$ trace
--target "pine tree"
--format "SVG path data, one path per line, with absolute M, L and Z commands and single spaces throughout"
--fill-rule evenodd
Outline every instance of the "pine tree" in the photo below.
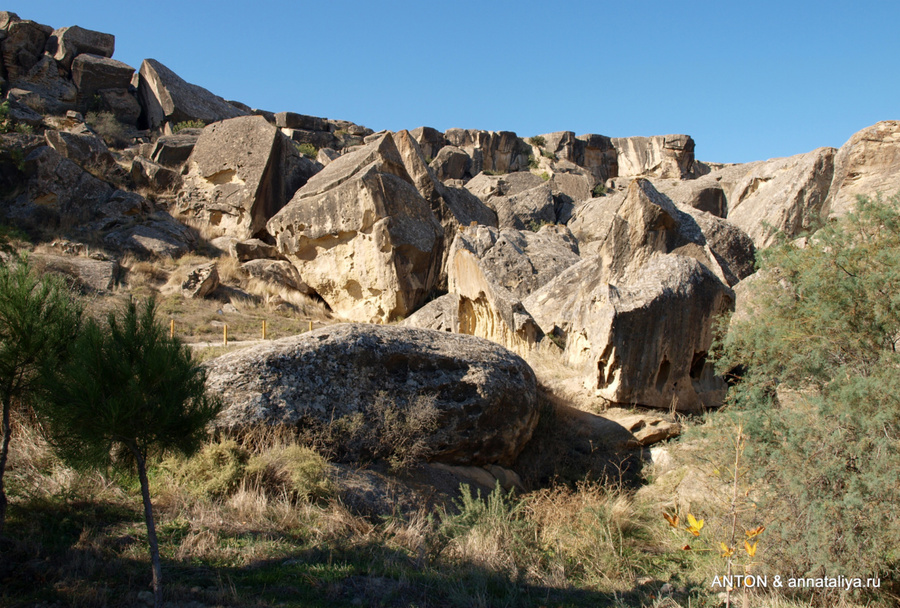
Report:
M 0 445 L 0 536 L 4 532 L 7 501 L 3 482 L 11 438 L 11 417 L 14 406 L 27 407 L 40 386 L 40 368 L 54 367 L 64 360 L 68 347 L 78 333 L 81 315 L 81 308 L 62 280 L 51 275 L 37 277 L 23 257 L 0 266 L 0 400 L 2 404 L 2 439 Z
M 47 379 L 48 390 L 40 410 L 53 445 L 66 462 L 78 468 L 96 468 L 108 466 L 136 467 L 140 483 L 152 565 L 155 606 L 162 605 L 161 565 L 147 474 L 147 461 L 166 452 L 194 453 L 206 438 L 206 427 L 218 413 L 221 404 L 205 393 L 205 371 L 193 359 L 188 348 L 170 336 L 155 319 L 155 303 L 151 300 L 139 311 L 133 302 L 127 305 L 120 319 L 111 313 L 105 326 L 89 320 L 74 346 L 72 360 Z

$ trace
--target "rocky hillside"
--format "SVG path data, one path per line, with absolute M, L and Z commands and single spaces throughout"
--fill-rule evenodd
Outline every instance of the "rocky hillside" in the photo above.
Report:
M 64 242 L 49 265 L 79 278 L 84 288 L 105 294 L 124 281 L 120 259 L 177 259 L 194 251 L 214 251 L 215 261 L 190 272 L 183 297 L 215 297 L 221 267 L 228 265 L 239 278 L 262 280 L 322 303 L 335 320 L 374 324 L 400 322 L 409 329 L 327 331 L 316 341 L 243 353 L 212 379 L 237 394 L 252 384 L 226 375 L 272 365 L 284 348 L 302 359 L 334 342 L 332 357 L 361 358 L 356 369 L 389 370 L 392 378 L 365 390 L 398 390 L 402 386 L 429 387 L 422 370 L 486 368 L 485 379 L 469 382 L 464 372 L 454 382 L 475 392 L 454 398 L 445 378 L 438 382 L 449 435 L 504 422 L 509 438 L 485 430 L 473 444 L 442 440 L 437 451 L 453 464 L 511 465 L 530 437 L 537 418 L 530 368 L 507 362 L 507 351 L 465 336 L 482 338 L 562 372 L 559 393 L 591 406 L 629 405 L 695 412 L 720 405 L 726 387 L 707 361 L 715 319 L 735 308 L 735 286 L 754 272 L 754 253 L 782 235 L 793 239 L 851 208 L 857 195 L 900 190 L 900 122 L 881 122 L 854 135 L 841 149 L 823 148 L 792 157 L 729 166 L 697 161 L 689 135 L 618 138 L 565 131 L 523 137 L 511 132 L 427 128 L 380 133 L 348 121 L 252 108 L 187 82 L 155 59 L 145 59 L 137 69 L 114 59 L 115 36 L 74 26 L 57 29 L 4 12 L 0 14 L 0 72 L 3 96 L 0 148 L 0 210 L 4 222 L 28 233 L 35 242 Z M 279 406 L 253 406 L 242 396 L 231 418 L 297 417 L 296 405 L 277 386 L 280 372 L 269 371 L 271 385 L 251 389 Z M 513 405 L 503 402 L 504 383 L 486 393 L 481 382 L 495 385 L 498 364 L 468 361 L 459 352 L 512 365 L 528 397 Z M 373 345 L 368 355 L 353 349 L 367 340 Z M 554 377 L 538 375 L 545 386 L 553 388 Z M 336 369 L 332 378 L 347 378 L 351 371 Z M 461 335 L 439 338 L 423 329 Z M 483 421 L 471 419 L 472 411 L 485 412 Z M 415 349 L 383 345 L 416 343 Z

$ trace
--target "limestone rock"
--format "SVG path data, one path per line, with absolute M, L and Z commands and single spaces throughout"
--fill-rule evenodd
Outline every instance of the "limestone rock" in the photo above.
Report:
M 259 239 L 250 239 L 242 241 L 235 241 L 230 250 L 232 256 L 242 262 L 261 259 L 283 259 L 276 246 L 267 243 Z
M 179 185 L 181 178 L 179 174 L 172 170 L 154 162 L 141 157 L 135 157 L 132 162 L 131 176 L 137 188 L 146 188 L 158 193 L 167 191 L 172 189 Z
M 820 218 L 832 180 L 835 150 L 831 148 L 820 148 L 808 153 L 754 164 L 734 186 L 728 197 L 728 220 L 749 234 L 758 248 L 767 247 L 775 241 L 777 231 L 781 231 L 791 238 L 816 225 Z
M 544 335 L 522 304 L 522 298 L 557 276 L 561 271 L 579 260 L 574 240 L 564 227 L 545 227 L 538 233 L 503 230 L 482 226 L 462 228 L 453 244 L 448 261 L 448 290 L 458 296 L 456 312 L 440 316 L 451 324 L 452 331 L 484 337 L 521 354 L 529 352 Z M 430 322 L 427 317 L 434 312 L 427 312 L 418 317 L 420 321 Z
M 504 175 L 488 175 L 481 172 L 465 184 L 465 188 L 481 200 L 486 203 L 494 196 L 512 196 L 543 184 L 544 180 L 540 176 L 527 172 L 517 172 Z
M 560 276 L 526 299 L 524 305 L 545 332 L 565 341 L 564 357 L 569 365 L 585 373 L 585 386 L 595 394 L 611 402 L 695 412 L 720 405 L 725 392 L 724 382 L 714 375 L 713 365 L 705 360 L 712 341 L 712 326 L 715 319 L 733 306 L 733 293 L 704 265 L 693 258 L 653 251 L 647 258 L 634 258 L 622 268 L 611 268 L 601 255 L 590 257 L 568 268 Z
M 170 257 L 178 257 L 190 251 L 196 245 L 196 237 L 190 230 L 166 214 L 162 213 L 155 213 L 141 223 L 133 225 L 128 225 L 109 232 L 104 238 L 104 242 L 110 246 L 119 249 L 133 252 L 143 256 Z
M 131 89 L 101 89 L 97 91 L 100 99 L 100 107 L 101 111 L 109 112 L 113 114 L 118 121 L 124 124 L 134 126 L 136 125 L 141 112 L 141 108 L 136 98 Z
M 266 222 L 285 205 L 293 191 L 288 192 L 284 172 L 285 160 L 291 146 L 277 129 L 260 116 L 247 116 L 228 119 L 203 128 L 187 162 L 187 172 L 183 179 L 177 206 L 178 212 L 206 223 L 220 234 L 230 234 L 240 239 L 253 237 L 265 229 Z
M 49 37 L 46 44 L 46 52 L 67 70 L 71 69 L 74 59 L 81 54 L 89 54 L 102 57 L 112 58 L 115 47 L 115 36 L 75 26 L 70 26 L 54 30 Z
M 105 57 L 88 54 L 81 54 L 76 57 L 72 64 L 72 81 L 78 89 L 79 103 L 82 110 L 87 109 L 93 102 L 93 97 L 106 88 L 127 91 L 131 84 L 134 68 L 120 61 Z
M 434 171 L 437 178 L 443 182 L 449 179 L 463 179 L 469 172 L 471 161 L 470 157 L 462 150 L 454 146 L 444 146 L 438 152 L 429 165 Z
M 722 218 L 726 217 L 728 207 L 726 192 L 721 183 L 712 176 L 707 176 L 696 179 L 652 179 L 651 181 L 656 189 L 667 196 L 674 202 L 680 205 L 688 206 Z
M 535 377 L 528 365 L 516 355 L 492 343 L 474 337 L 393 326 L 355 325 L 336 325 L 231 353 L 209 362 L 208 388 L 222 396 L 227 406 L 218 421 L 219 426 L 238 427 L 258 423 L 300 425 L 306 417 L 328 422 L 368 410 L 379 394 L 386 394 L 400 407 L 411 407 L 418 398 L 432 398 L 440 414 L 439 429 L 427 439 L 434 461 L 460 465 L 511 464 L 531 436 L 538 419 Z
M 75 109 L 77 98 L 77 89 L 68 79 L 61 76 L 56 61 L 46 55 L 41 57 L 28 71 L 12 81 L 13 88 L 10 92 L 10 96 L 35 111 L 42 114 L 63 114 L 69 110 Z M 19 92 L 13 94 L 13 90 L 28 91 L 25 95 Z
M 447 293 L 427 303 L 399 324 L 403 326 L 440 331 L 459 333 L 459 320 L 460 298 L 459 294 L 453 293 Z
M 249 277 L 305 293 L 309 293 L 309 287 L 305 284 L 296 268 L 287 261 L 266 259 L 255 259 L 242 264 L 241 268 Z
M 30 259 L 43 272 L 49 271 L 71 277 L 78 285 L 91 291 L 102 292 L 111 290 L 116 284 L 120 269 L 118 263 L 113 261 L 96 260 L 84 257 L 41 254 L 31 254 Z
M 874 197 L 880 193 L 886 198 L 895 195 L 900 189 L 900 121 L 883 121 L 856 133 L 840 148 L 834 159 L 834 172 L 829 194 L 825 202 L 823 213 L 825 217 L 838 217 L 846 214 L 855 207 L 856 197 L 860 195 Z
M 247 114 L 219 97 L 199 86 L 188 83 L 161 63 L 153 59 L 144 59 L 139 72 L 138 94 L 144 111 L 144 120 L 150 128 L 156 128 L 167 122 L 174 124 L 186 121 L 202 121 L 206 124 Z
M 170 168 L 182 166 L 190 156 L 203 130 L 192 128 L 190 129 L 183 129 L 176 134 L 159 137 L 151 147 L 150 158 L 155 162 Z
M 551 185 L 545 182 L 533 188 L 508 196 L 494 196 L 489 199 L 487 204 L 497 213 L 498 225 L 502 228 L 509 228 L 520 230 L 538 227 L 545 224 L 553 224 L 557 222 L 556 206 Z
M 267 231 L 276 238 L 279 249 L 298 269 L 306 282 L 333 310 L 349 319 L 362 321 L 387 320 L 406 315 L 418 307 L 437 281 L 442 255 L 442 229 L 429 204 L 419 193 L 390 134 L 383 134 L 367 146 L 338 158 L 309 180 L 294 196 L 290 203 L 268 222 Z
M 611 141 L 616 150 L 617 167 L 616 176 L 623 177 L 643 176 L 681 179 L 686 176 L 690 171 L 694 161 L 694 140 L 688 135 L 667 135 L 665 136 L 612 138 Z
M 611 138 L 596 134 L 584 134 L 576 137 L 575 150 L 576 158 L 573 162 L 587 169 L 593 175 L 595 183 L 605 183 L 609 178 L 618 176 L 617 148 L 613 145 Z
M 469 155 L 472 160 L 469 174 L 473 176 L 484 170 L 506 173 L 517 171 L 524 171 L 528 169 L 528 157 L 531 153 L 531 147 L 518 138 L 515 133 L 506 131 L 495 132 L 491 131 L 455 129 L 446 130 L 444 137 L 449 144 L 461 149 Z
M 441 149 L 448 145 L 447 140 L 441 132 L 431 127 L 419 127 L 410 132 L 411 136 L 415 139 L 426 158 L 436 159 Z
M 321 131 L 330 132 L 329 125 L 326 119 L 289 112 L 281 112 L 275 114 L 275 125 L 280 128 L 299 129 L 309 131 Z
M 9 13 L 10 17 L 5 28 L 5 35 L 0 43 L 0 52 L 2 52 L 3 64 L 6 70 L 7 80 L 14 83 L 29 72 L 42 58 L 47 40 L 53 30 L 51 27 L 28 20 L 19 20 L 14 13 Z
M 188 276 L 181 285 L 182 293 L 185 297 L 195 299 L 205 298 L 213 292 L 219 285 L 219 280 L 217 267 L 215 262 L 199 265 L 190 269 Z
M 325 166 L 340 156 L 340 153 L 330 148 L 325 147 L 318 150 L 316 160 L 319 163 L 324 167 Z
M 626 447 L 636 448 L 649 446 L 680 435 L 682 429 L 679 423 L 670 421 L 658 416 L 643 414 L 630 414 L 619 411 L 605 413 L 605 417 L 620 425 L 630 432 L 634 438 L 626 443 Z
M 75 133 L 64 131 L 46 130 L 45 135 L 46 142 L 63 156 L 71 160 L 84 169 L 96 168 L 104 169 L 114 166 L 116 162 L 102 139 L 90 133 Z

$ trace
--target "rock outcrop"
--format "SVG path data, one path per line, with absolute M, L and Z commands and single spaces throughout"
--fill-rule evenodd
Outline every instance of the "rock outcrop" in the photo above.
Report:
M 248 114 L 202 87 L 187 82 L 161 63 L 153 59 L 144 59 L 139 72 L 138 93 L 143 111 L 143 120 L 151 128 L 157 128 L 167 122 L 174 124 L 186 121 L 201 121 L 207 124 Z
M 827 217 L 837 217 L 847 214 L 854 206 L 858 195 L 874 197 L 879 194 L 888 197 L 900 192 L 900 121 L 883 121 L 860 131 L 853 135 L 838 151 L 834 159 L 834 173 L 827 199 L 824 204 L 823 215 Z
M 821 148 L 805 154 L 754 164 L 734 185 L 728 197 L 727 219 L 750 235 L 757 247 L 762 248 L 769 246 L 774 242 L 779 231 L 790 237 L 798 236 L 802 231 L 812 229 L 820 222 L 822 211 L 832 180 L 835 150 L 831 148 Z
M 177 207 L 179 213 L 206 224 L 220 235 L 232 235 L 241 240 L 256 236 L 265 230 L 266 223 L 283 207 L 301 184 L 292 174 L 288 166 L 293 159 L 299 162 L 299 157 L 290 142 L 261 116 L 247 116 L 224 120 L 204 128 L 187 161 L 187 173 L 184 177 Z
M 688 175 L 694 162 L 694 141 L 689 135 L 668 135 L 664 136 L 612 138 L 611 142 L 616 151 L 616 177 L 633 177 L 637 176 L 681 179 Z
M 478 338 L 410 328 L 351 324 L 333 326 L 256 346 L 222 356 L 209 364 L 208 387 L 223 396 L 226 406 L 217 424 L 233 428 L 260 423 L 296 425 L 310 418 L 326 423 L 357 413 L 365 415 L 380 393 L 389 396 L 398 407 L 411 408 L 419 398 L 431 398 L 441 417 L 438 430 L 426 438 L 434 461 L 465 465 L 496 464 L 509 467 L 530 437 L 538 419 L 535 376 L 525 361 L 497 345 Z
M 515 133 L 506 131 L 497 132 L 454 128 L 446 131 L 443 136 L 449 144 L 464 151 L 471 159 L 469 175 L 473 176 L 482 171 L 489 171 L 505 173 L 528 170 L 528 158 L 531 152 L 530 147 L 517 137 Z
M 432 212 L 431 205 L 420 194 L 407 170 L 391 134 L 387 133 L 360 149 L 341 156 L 308 181 L 294 196 L 290 203 L 268 222 L 267 230 L 275 238 L 280 251 L 297 267 L 304 280 L 334 311 L 348 319 L 359 321 L 385 321 L 407 315 L 418 307 L 437 282 L 443 251 L 443 229 Z

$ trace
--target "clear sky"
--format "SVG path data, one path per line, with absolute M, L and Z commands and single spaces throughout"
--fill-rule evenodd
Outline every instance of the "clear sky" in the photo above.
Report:
M 412 1 L 306 0 L 99 2 L 65 0 L 9 1 L 3 8 L 53 27 L 76 25 L 116 34 L 116 58 L 138 68 L 143 58 L 156 58 L 185 79 L 224 97 L 272 111 L 290 111 L 353 121 L 377 130 L 430 126 L 443 130 L 456 127 L 514 131 L 521 136 L 564 130 L 617 137 L 685 133 L 694 137 L 698 159 L 719 162 L 744 162 L 807 152 L 821 146 L 840 147 L 854 132 L 882 120 L 899 119 L 900 79 L 900 3 L 895 0 L 670 1 L 640 0 L 547 2 L 494 0 Z

